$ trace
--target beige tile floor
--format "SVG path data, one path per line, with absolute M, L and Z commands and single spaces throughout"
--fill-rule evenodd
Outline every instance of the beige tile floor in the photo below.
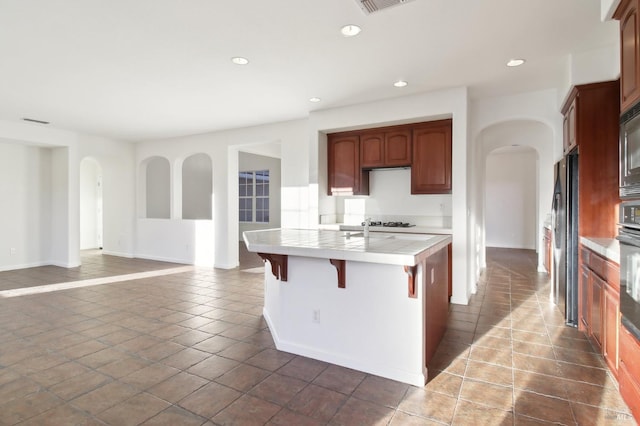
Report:
M 617 393 L 616 385 L 587 340 L 576 330 L 564 327 L 560 313 L 548 303 L 549 281 L 535 271 L 535 256 L 531 251 L 489 250 L 487 271 L 469 306 L 452 305 L 448 331 L 431 365 L 429 384 L 419 388 L 276 350 L 262 316 L 262 275 L 244 271 L 261 263 L 244 253 L 241 268 L 231 271 L 196 268 L 183 272 L 64 290 L 15 296 L 10 290 L 54 283 L 172 268 L 178 265 L 103 256 L 95 252 L 83 253 L 84 266 L 76 270 L 48 267 L 0 273 L 0 369 L 0 425 L 138 425 L 325 425 L 426 425 L 635 424 Z

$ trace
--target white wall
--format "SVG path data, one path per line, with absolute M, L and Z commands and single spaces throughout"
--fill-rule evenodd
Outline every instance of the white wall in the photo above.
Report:
M 620 49 L 619 42 L 614 44 L 601 47 L 601 48 L 583 52 L 575 53 L 568 55 L 564 83 L 559 86 L 557 103 L 560 110 L 573 86 L 583 84 L 615 80 L 620 77 Z M 609 24 L 614 26 L 618 25 L 618 21 L 613 21 Z
M 50 240 L 49 246 L 45 248 L 48 254 L 47 263 L 65 267 L 71 267 L 78 266 L 80 262 L 79 251 L 79 165 L 77 145 L 79 135 L 75 133 L 40 125 L 18 122 L 0 121 L 0 140 L 8 141 L 25 146 L 35 146 L 51 148 L 51 172 L 49 177 L 51 188 L 46 200 L 51 207 L 49 213 L 50 227 L 48 231 Z M 29 215 L 28 211 L 23 207 L 20 214 Z
M 67 131 L 50 126 L 12 121 L 0 121 L 0 141 L 8 141 L 26 148 L 48 149 L 50 158 L 48 165 L 42 165 L 43 170 L 47 168 L 49 191 L 43 190 L 39 199 L 46 218 L 47 228 L 42 228 L 47 235 L 41 237 L 38 250 L 44 252 L 36 261 L 67 267 L 74 267 L 80 265 L 80 161 L 86 157 L 93 157 L 101 166 L 103 171 L 104 231 L 103 245 L 106 253 L 131 256 L 133 252 L 134 231 L 135 197 L 134 154 L 131 143 L 118 141 L 100 137 Z M 16 214 L 27 218 L 31 214 L 27 206 L 17 206 Z M 13 154 L 5 158 L 13 162 Z M 25 263 L 15 263 L 17 268 Z M 38 173 L 31 168 L 29 173 Z
M 214 235 L 213 222 L 208 220 L 158 219 L 138 219 L 136 229 L 136 257 L 164 261 L 198 265 L 212 267 L 214 263 L 214 252 L 215 240 L 211 237 Z
M 542 238 L 542 227 L 550 208 L 553 189 L 553 165 L 562 154 L 562 116 L 557 102 L 558 96 L 556 90 L 549 90 L 474 101 L 471 105 L 471 131 L 475 160 L 469 167 L 473 177 L 474 186 L 470 193 L 470 226 L 473 230 L 473 256 L 476 260 L 475 278 L 479 276 L 481 269 L 486 266 L 485 251 L 485 208 L 484 201 L 486 156 L 496 149 L 516 144 L 529 147 L 537 151 L 539 168 L 537 202 L 537 226 L 536 224 L 539 270 L 543 267 L 544 252 L 539 249 Z
M 333 197 L 337 214 L 337 219 L 347 224 L 359 224 L 367 217 L 375 221 L 404 221 L 423 226 L 451 227 L 452 203 L 452 194 L 433 194 L 411 195 L 411 168 L 397 168 L 397 169 L 371 170 L 369 174 L 370 184 L 370 196 L 363 196 Z
M 485 226 L 487 247 L 496 247 L 526 249 L 536 249 L 536 229 L 537 219 L 536 215 L 537 181 L 537 156 L 535 151 L 529 147 L 516 150 L 496 150 L 486 157 L 485 197 L 486 215 Z
M 51 215 L 52 225 L 52 252 L 51 263 L 57 266 L 68 267 L 77 266 L 70 263 L 70 257 L 72 250 L 72 246 L 71 238 L 73 238 L 71 228 L 74 224 L 70 221 L 71 215 L 71 208 L 72 199 L 70 183 L 70 172 L 71 166 L 69 157 L 70 153 L 68 147 L 52 148 L 52 173 L 51 177 L 52 203 Z M 79 225 L 76 221 L 74 225 Z M 77 235 L 79 235 L 79 226 Z
M 0 141 L 0 197 L 3 206 L 0 215 L 0 271 L 42 265 L 50 262 L 51 254 L 51 153 L 50 149 Z M 15 254 L 11 254 L 11 248 L 15 248 Z
M 621 2 L 621 0 L 601 0 L 601 20 L 604 21 L 611 19 L 615 10 Z
M 233 268 L 238 266 L 239 233 L 238 212 L 238 162 L 240 152 L 266 144 L 279 144 L 282 152 L 281 167 L 282 206 L 281 213 L 281 227 L 308 227 L 310 221 L 308 213 L 310 202 L 307 119 L 291 121 L 226 131 L 144 142 L 135 145 L 137 168 L 147 158 L 158 155 L 168 159 L 174 171 L 187 156 L 196 153 L 204 153 L 209 155 L 213 162 L 213 215 L 210 231 L 205 231 L 205 240 L 213 242 L 212 254 L 215 266 L 221 268 Z M 174 219 L 158 223 L 137 219 L 136 256 L 147 257 L 147 248 L 155 248 L 152 257 L 190 263 L 189 257 L 174 252 L 172 247 L 179 247 L 181 252 L 186 252 L 186 246 L 203 246 L 185 238 L 194 238 L 190 231 L 183 235 L 174 231 L 183 227 L 175 222 L 180 218 L 173 215 Z M 144 207 L 138 196 L 138 213 Z M 174 210 L 179 203 L 172 199 Z M 138 173 L 138 189 L 142 178 Z M 173 179 L 173 189 L 179 180 Z M 179 198 L 174 190 L 174 198 Z M 146 232 L 151 228 L 155 232 Z
M 99 164 L 102 174 L 102 234 L 103 238 L 102 245 L 104 254 L 132 257 L 134 252 L 135 216 L 135 175 L 134 148 L 132 143 L 94 136 L 82 134 L 78 136 L 79 142 L 79 158 L 83 159 L 89 157 Z M 72 185 L 78 186 L 76 182 L 71 182 Z
M 239 171 L 250 171 L 269 170 L 270 185 L 269 186 L 269 223 L 249 223 L 239 222 L 239 241 L 243 240 L 242 233 L 245 231 L 274 228 L 281 228 L 281 160 L 276 158 L 252 154 L 244 152 L 239 152 L 238 167 Z

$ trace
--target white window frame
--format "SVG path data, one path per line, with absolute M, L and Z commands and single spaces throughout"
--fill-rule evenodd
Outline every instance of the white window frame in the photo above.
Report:
M 269 197 L 270 174 L 269 170 L 257 170 L 253 171 L 239 171 L 239 221 L 242 223 L 251 223 L 262 224 L 269 223 L 270 219 L 269 210 Z M 251 179 L 250 183 L 243 182 L 243 179 Z

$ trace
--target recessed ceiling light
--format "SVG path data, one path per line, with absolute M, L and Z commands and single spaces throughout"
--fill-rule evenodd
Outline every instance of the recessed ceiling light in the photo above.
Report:
M 239 65 L 247 65 L 249 62 L 249 60 L 243 57 L 232 57 L 231 60 L 234 64 Z
M 522 59 L 510 59 L 507 63 L 506 65 L 509 67 L 517 67 L 524 64 L 526 60 Z
M 409 84 L 406 81 L 402 80 L 398 80 L 393 84 L 394 86 L 399 88 L 407 86 Z
M 313 103 L 317 103 L 321 101 L 322 100 L 318 97 L 313 97 L 308 100 Z
M 342 27 L 341 30 L 342 35 L 346 37 L 352 37 L 357 35 L 361 32 L 361 28 L 359 26 L 350 24 Z

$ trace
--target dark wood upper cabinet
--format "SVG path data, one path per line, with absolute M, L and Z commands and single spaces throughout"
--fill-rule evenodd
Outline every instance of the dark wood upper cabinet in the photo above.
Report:
M 404 129 L 385 133 L 385 164 L 390 167 L 411 166 L 412 144 L 412 133 L 410 129 Z
M 452 119 L 437 121 L 328 134 L 328 195 L 369 195 L 369 171 L 376 168 L 411 167 L 411 194 L 440 194 L 451 193 L 452 131 Z
M 384 152 L 384 141 L 385 135 L 381 132 L 377 132 L 375 133 L 366 133 L 361 135 L 361 149 L 360 153 L 361 157 L 361 166 L 364 168 L 368 168 L 383 167 L 385 163 Z
M 362 170 L 360 164 L 360 139 L 358 135 L 345 135 L 336 134 L 328 136 L 328 174 L 329 178 L 328 195 L 369 195 L 368 172 Z
M 614 14 L 614 19 L 620 20 L 621 70 L 620 99 L 621 111 L 625 111 L 640 99 L 640 41 L 638 7 L 638 0 L 623 0 Z
M 618 151 L 620 105 L 619 96 L 619 80 L 574 86 L 560 111 L 564 114 L 564 145 L 567 152 L 577 146 L 578 158 L 579 189 L 578 194 L 579 201 L 578 226 L 579 235 L 594 238 L 614 238 L 617 234 L 617 206 L 620 202 L 619 193 L 619 156 Z
M 569 153 L 572 149 L 576 147 L 577 143 L 576 132 L 576 117 L 577 99 L 574 97 L 572 102 L 568 104 L 568 108 L 566 112 L 564 112 L 563 129 L 563 150 L 565 154 Z
M 452 185 L 452 119 L 446 119 L 423 124 L 413 129 L 412 147 L 413 155 L 411 166 L 411 194 L 442 194 L 451 193 Z
M 397 167 L 411 166 L 411 129 L 398 129 L 392 131 L 369 133 L 365 133 L 361 135 L 361 168 Z

